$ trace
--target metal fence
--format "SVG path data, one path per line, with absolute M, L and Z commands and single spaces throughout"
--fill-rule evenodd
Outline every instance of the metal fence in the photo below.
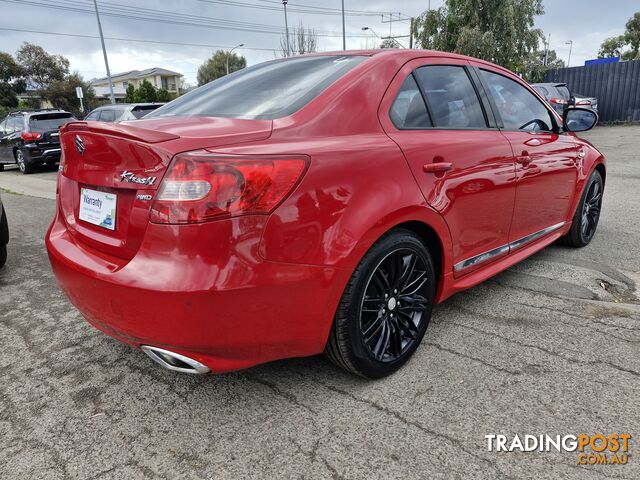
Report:
M 601 121 L 606 122 L 620 121 L 625 122 L 640 122 L 640 61 L 627 61 L 623 62 L 550 70 L 545 77 L 545 82 L 563 82 L 567 84 L 572 92 L 585 96 L 590 96 L 598 98 L 598 111 Z

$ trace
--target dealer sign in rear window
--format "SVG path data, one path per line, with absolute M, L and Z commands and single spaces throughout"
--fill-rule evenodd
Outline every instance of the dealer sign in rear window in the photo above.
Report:
M 79 218 L 84 221 L 111 230 L 115 230 L 116 210 L 117 196 L 114 194 L 89 189 L 81 187 Z

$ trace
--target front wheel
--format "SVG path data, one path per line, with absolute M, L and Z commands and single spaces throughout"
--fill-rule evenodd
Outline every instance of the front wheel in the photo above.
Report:
M 562 242 L 567 245 L 577 247 L 583 247 L 589 244 L 595 234 L 598 225 L 602 204 L 604 184 L 601 174 L 595 169 L 588 180 L 573 218 L 571 228 L 567 234 L 562 238 Z
M 367 253 L 358 265 L 346 287 L 336 313 L 324 354 L 337 365 L 353 373 L 370 378 L 381 378 L 398 370 L 412 355 L 422 340 L 430 320 L 435 294 L 436 278 L 430 253 L 420 238 L 412 232 L 404 229 L 397 229 L 382 237 Z

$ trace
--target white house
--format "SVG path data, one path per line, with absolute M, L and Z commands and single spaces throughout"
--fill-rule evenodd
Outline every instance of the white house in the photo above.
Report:
M 151 68 L 143 70 L 134 70 L 122 73 L 115 74 L 111 76 L 113 85 L 114 95 L 116 99 L 124 99 L 128 85 L 132 83 L 135 89 L 145 80 L 149 81 L 156 89 L 164 89 L 171 93 L 179 94 L 182 86 L 182 74 L 162 68 Z M 109 86 L 107 77 L 91 80 L 90 84 L 93 88 L 97 98 L 109 98 Z

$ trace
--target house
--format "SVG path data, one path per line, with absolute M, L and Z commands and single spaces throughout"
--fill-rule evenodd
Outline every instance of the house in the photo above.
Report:
M 124 99 L 128 85 L 131 84 L 137 89 L 144 79 L 149 82 L 157 89 L 164 89 L 171 93 L 180 94 L 180 90 L 182 86 L 182 74 L 162 68 L 150 68 L 143 70 L 134 70 L 122 73 L 115 74 L 111 76 L 113 85 L 113 89 L 116 100 L 120 100 Z M 108 77 L 98 79 L 94 79 L 89 82 L 98 98 L 109 98 L 110 94 L 109 90 Z

